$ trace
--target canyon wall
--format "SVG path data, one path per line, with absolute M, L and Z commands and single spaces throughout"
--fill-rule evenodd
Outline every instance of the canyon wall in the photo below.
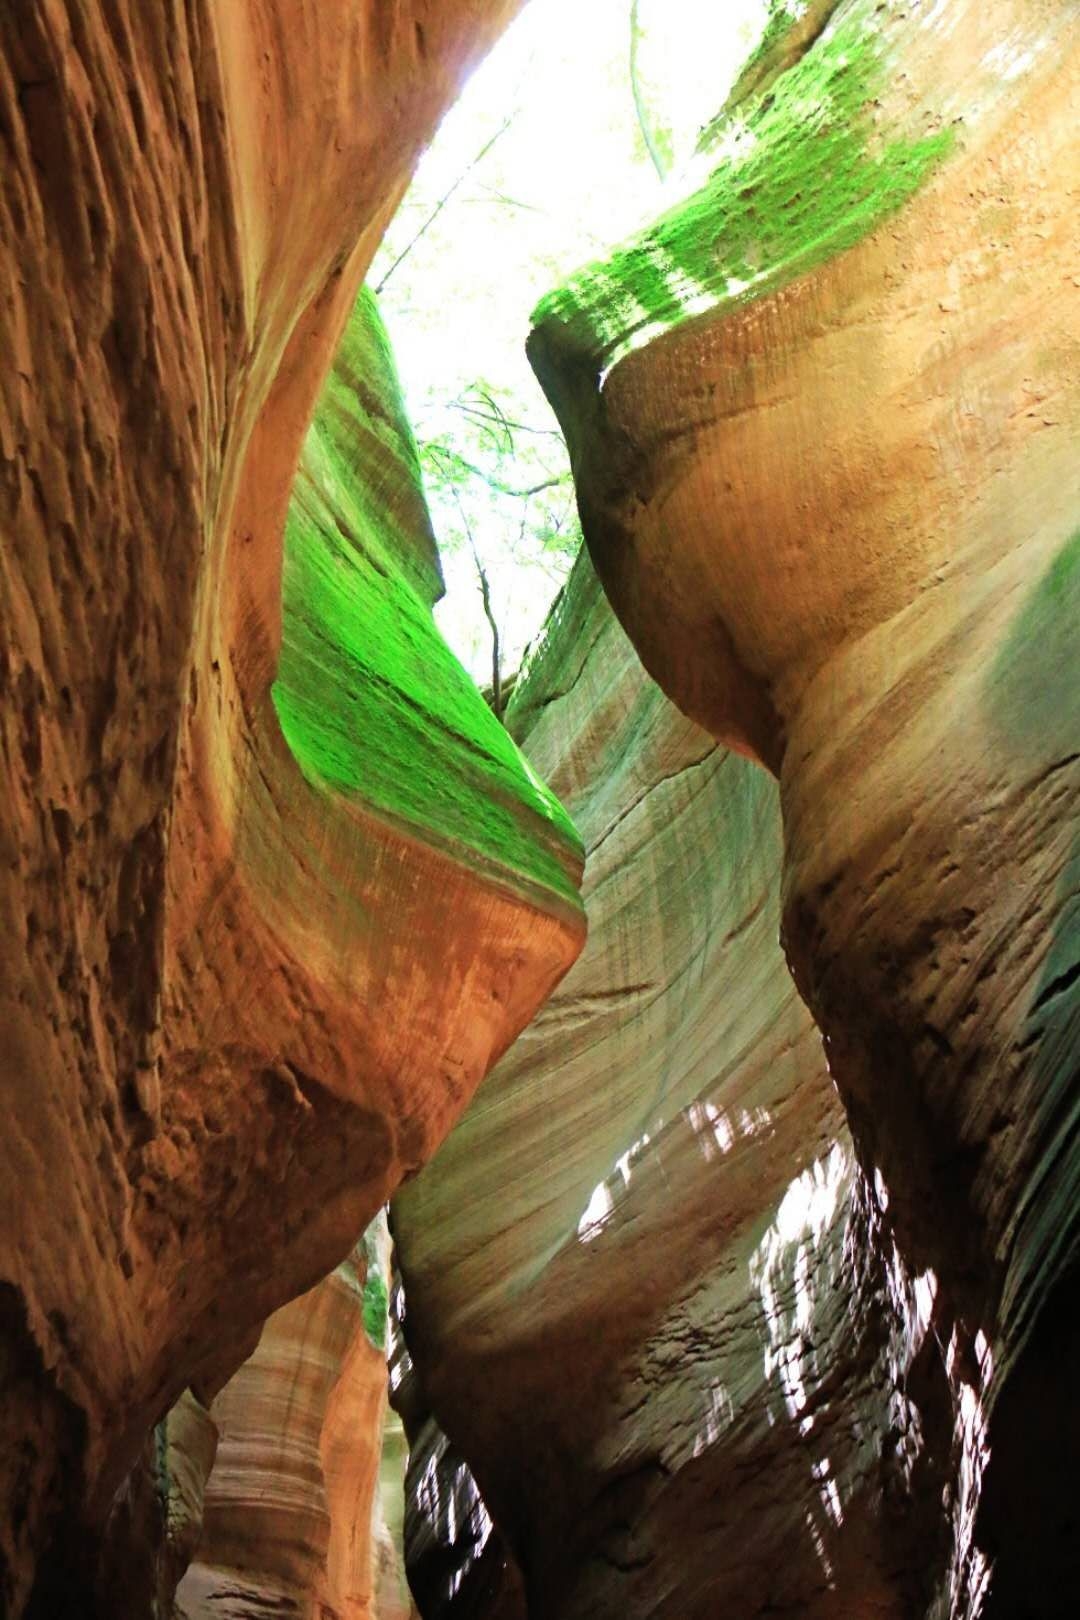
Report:
M 569 436 L 585 537 L 603 587 L 645 665 L 680 710 L 732 753 L 717 751 L 673 715 L 623 723 L 627 695 L 610 629 L 566 601 L 577 622 L 515 697 L 519 735 L 573 812 L 586 840 L 591 939 L 582 961 L 481 1093 L 436 1161 L 396 1199 L 415 1413 L 427 1417 L 432 1475 L 410 1501 L 414 1545 L 440 1543 L 447 1568 L 429 1613 L 486 1613 L 462 1601 L 477 1542 L 446 1509 L 473 1480 L 526 1587 L 530 1616 L 765 1614 L 1046 1617 L 1070 1612 L 1080 1580 L 1074 1477 L 1080 1446 L 1075 1396 L 1080 1014 L 1077 914 L 1080 330 L 1080 19 L 1075 8 L 1000 0 L 775 7 L 771 33 L 702 146 L 708 182 L 624 251 L 573 279 L 539 308 L 529 351 Z M 777 934 L 829 1061 L 787 979 Z
M 828 0 L 774 9 L 766 36 L 701 146 L 707 181 L 626 250 L 574 278 L 539 309 L 529 351 L 568 433 L 588 548 L 513 702 L 508 724 L 572 811 L 587 846 L 591 944 L 558 989 L 583 940 L 578 837 L 433 632 L 439 568 L 384 331 L 360 283 L 377 239 L 458 80 L 515 4 L 283 0 L 30 0 L 0 12 L 0 518 L 0 733 L 8 782 L 0 812 L 0 986 L 7 1107 L 0 1189 L 0 1612 L 51 1620 L 162 1613 L 206 1525 L 181 1612 L 393 1613 L 402 1596 L 370 1542 L 381 1391 L 351 1247 L 391 1193 L 402 1274 L 393 1382 L 412 1441 L 405 1528 L 422 1612 L 495 1620 L 776 1613 L 1011 1619 L 1069 1613 L 1080 1579 L 1075 1493 L 1080 1051 L 1080 708 L 1075 671 L 1080 598 L 1080 163 L 1080 14 L 1057 0 Z
M 860 1171 L 819 1037 L 793 983 L 779 944 L 782 831 L 776 783 L 682 716 L 646 675 L 582 555 L 535 660 L 515 692 L 508 721 L 572 811 L 585 839 L 589 941 L 579 962 L 489 1078 L 432 1163 L 393 1200 L 393 1227 L 404 1278 L 402 1346 L 390 1378 L 413 1438 L 406 1506 L 409 1571 L 425 1615 L 577 1616 L 617 1613 L 708 1620 L 719 1612 L 835 1614 L 924 1612 L 933 1594 L 930 1552 L 950 1448 L 947 1375 L 930 1333 L 933 1283 L 910 1275 L 889 1241 L 880 1194 Z
M 379 1486 L 386 1408 L 386 1268 L 390 1251 L 384 1220 L 379 1220 L 353 1255 L 313 1290 L 279 1310 L 268 1320 L 257 1348 L 213 1403 L 210 1415 L 220 1434 L 217 1456 L 205 1493 L 204 1526 L 197 1558 L 178 1587 L 176 1620 L 248 1620 L 253 1614 L 286 1612 L 300 1620 L 407 1620 L 412 1606 L 385 1519 Z M 390 1491 L 400 1498 L 405 1468 L 399 1455 L 399 1477 L 388 1481 Z
M 510 0 L 384 6 L 351 0 L 195 0 L 167 5 L 30 0 L 0 12 L 0 349 L 0 520 L 2 524 L 0 723 L 7 784 L 0 809 L 4 1137 L 0 1161 L 0 1607 L 11 1617 L 143 1613 L 158 1578 L 130 1548 L 167 1519 L 167 1477 L 151 1432 L 188 1385 L 202 1410 L 252 1348 L 264 1318 L 338 1265 L 394 1186 L 426 1160 L 480 1079 L 572 960 L 582 940 L 577 839 L 442 646 L 429 617 L 439 573 L 383 333 L 358 287 L 382 229 L 463 74 L 515 9 Z M 324 374 L 349 322 L 342 360 L 304 454 L 308 470 L 289 508 L 294 472 Z

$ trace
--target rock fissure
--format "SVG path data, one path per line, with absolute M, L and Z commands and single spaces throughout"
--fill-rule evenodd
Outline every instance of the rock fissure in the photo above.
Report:
M 762 0 L 758 40 L 653 224 L 541 300 L 527 348 L 566 434 L 586 546 L 516 681 L 501 724 L 434 628 L 442 567 L 390 342 L 364 275 L 423 146 L 515 0 L 194 0 L 178 9 L 34 0 L 0 12 L 0 528 L 0 758 L 0 1071 L 8 1084 L 0 1173 L 0 1613 L 14 1620 L 526 1620 L 714 1620 L 718 1613 L 902 1620 L 1058 1620 L 1080 1587 L 1076 1284 L 1080 1268 L 1080 758 L 1078 469 L 1080 19 L 1073 7 L 1000 0 Z M 500 464 L 489 494 L 531 499 L 551 478 Z M 633 7 L 635 71 L 655 20 Z M 652 134 L 642 78 L 633 85 L 643 141 Z

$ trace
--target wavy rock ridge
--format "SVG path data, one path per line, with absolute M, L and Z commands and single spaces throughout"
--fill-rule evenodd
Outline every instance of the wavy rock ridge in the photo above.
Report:
M 581 942 L 577 842 L 439 644 L 427 610 L 438 582 L 383 339 L 367 303 L 353 317 L 340 372 L 312 438 L 290 523 L 282 646 L 281 540 L 295 467 L 315 400 L 381 230 L 463 72 L 514 9 L 506 2 L 375 7 L 362 1 L 204 0 L 170 8 L 31 0 L 0 15 L 0 236 L 4 257 L 0 397 L 3 749 L 9 780 L 0 815 L 4 1075 L 9 1099 L 0 1173 L 0 1599 L 8 1614 L 85 1615 L 98 1580 L 109 1615 L 147 1600 L 121 1549 L 134 1511 L 157 1515 L 150 1431 L 188 1384 L 206 1403 L 250 1350 L 264 1318 L 337 1265 L 397 1182 L 427 1158 L 477 1083 L 572 959 Z M 386 739 L 407 724 L 425 745 L 410 774 L 397 771 Z M 370 640 L 348 627 L 354 609 L 370 616 Z
M 1080 108 L 1080 32 L 1068 7 L 845 1 L 779 23 L 704 143 L 707 184 L 606 265 L 593 266 L 540 306 L 529 348 L 570 440 L 585 535 L 603 587 L 646 666 L 687 716 L 779 777 L 769 864 L 758 823 L 722 797 L 667 860 L 677 813 L 640 810 L 674 791 L 643 721 L 621 734 L 612 714 L 617 658 L 582 612 L 518 715 L 526 745 L 568 803 L 586 838 L 589 950 L 422 1177 L 396 1200 L 415 1379 L 454 1446 L 443 1490 L 468 1466 L 523 1573 L 531 1615 L 761 1613 L 1056 1616 L 1080 1582 L 1070 1476 L 1080 1449 L 1070 1369 L 1076 1352 L 1078 1018 L 1076 842 L 1080 725 L 1076 664 L 1080 290 L 1075 129 Z M 806 1037 L 780 1049 L 738 1027 L 784 999 L 778 925 L 799 987 L 823 1035 L 837 1100 Z M 718 911 L 753 853 L 762 939 Z M 699 743 L 697 778 L 676 762 L 674 781 L 706 783 L 713 771 Z M 446 1584 L 433 1612 L 472 1612 Z M 439 1526 L 438 1504 L 413 1500 L 412 1512 Z M 706 1148 L 694 1164 L 690 1110 Z M 606 829 L 591 816 L 611 796 Z
M 509 722 L 569 805 L 586 841 L 590 940 L 578 963 L 487 1082 L 430 1166 L 394 1199 L 394 1228 L 406 1286 L 407 1388 L 396 1396 L 414 1432 L 407 1496 L 407 1548 L 424 1613 L 524 1615 L 526 1596 L 506 1597 L 520 1568 L 530 1614 L 701 1617 L 793 1607 L 847 1615 L 872 1600 L 883 1614 L 912 1614 L 931 1595 L 914 1549 L 923 1530 L 921 1491 L 944 1484 L 918 1448 L 931 1288 L 912 1279 L 881 1234 L 879 1199 L 860 1172 L 817 1032 L 797 994 L 778 942 L 782 837 L 778 793 L 767 775 L 689 723 L 646 676 L 582 556 L 538 657 L 514 694 Z M 484 1502 L 466 1513 L 475 1471 Z M 433 1408 L 454 1443 L 423 1419 Z
M 406 1304 L 400 1397 L 413 1438 L 407 1513 L 414 1585 L 426 1616 L 763 1615 L 1013 1617 L 1071 1612 L 1080 1540 L 1075 1512 L 1078 1214 L 1078 473 L 1080 17 L 1050 0 L 828 0 L 774 11 L 765 39 L 701 147 L 706 183 L 633 245 L 544 301 L 529 348 L 570 439 L 592 569 L 583 559 L 510 720 L 583 829 L 593 938 L 575 973 L 554 989 L 582 943 L 577 837 L 433 635 L 437 564 L 384 332 L 358 286 L 377 238 L 460 75 L 514 5 L 196 0 L 172 7 L 31 0 L 0 13 L 0 340 L 10 363 L 0 374 L 0 733 L 10 784 L 0 809 L 3 1061 L 9 1096 L 0 1192 L 0 1608 L 44 1620 L 163 1612 L 206 1524 L 180 1603 L 191 1612 L 394 1613 L 371 1553 L 378 1381 L 355 1271 L 335 1271 L 378 1205 L 428 1160 L 493 1061 L 506 1054 L 439 1157 L 394 1200 Z

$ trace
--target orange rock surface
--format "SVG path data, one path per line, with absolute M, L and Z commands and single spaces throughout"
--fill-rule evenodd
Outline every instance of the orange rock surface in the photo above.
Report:
M 821 1029 L 864 1172 L 877 1181 L 903 1264 L 935 1289 L 935 1329 L 949 1373 L 955 1474 L 944 1512 L 954 1549 L 940 1600 L 951 1615 L 1047 1613 L 1080 1582 L 1074 1514 L 1061 1508 L 1080 1449 L 1080 1421 L 1069 1371 L 1078 1347 L 1073 1301 L 1080 1248 L 1080 1164 L 1075 1127 L 1080 1016 L 1076 825 L 1080 802 L 1080 689 L 1076 674 L 1080 525 L 1080 207 L 1080 19 L 1074 9 L 1004 0 L 872 5 L 849 0 L 787 68 L 739 107 L 712 192 L 607 270 L 588 272 L 543 306 L 532 349 L 570 435 L 586 534 L 600 576 L 646 665 L 686 713 L 778 774 L 783 818 L 783 935 L 797 982 Z M 633 263 L 653 270 L 661 286 L 633 283 Z
M 571 903 L 457 848 L 300 774 L 269 701 L 281 634 L 281 538 L 290 486 L 314 402 L 378 236 L 461 76 L 514 10 L 511 0 L 383 6 L 360 0 L 205 0 L 180 8 L 35 0 L 0 13 L 0 240 L 3 266 L 0 305 L 0 514 L 5 538 L 0 587 L 0 728 L 8 780 L 0 809 L 0 987 L 7 1111 L 0 1165 L 0 1603 L 18 1616 L 35 1582 L 36 1612 L 59 1617 L 74 1585 L 84 1603 L 108 1510 L 153 1425 L 189 1383 L 207 1400 L 250 1349 L 262 1319 L 336 1265 L 396 1183 L 426 1159 L 494 1057 L 510 1041 L 578 950 L 583 927 Z
M 0 685 L 0 1074 L 0 1612 L 14 1620 L 132 1620 L 162 1610 L 206 1526 L 179 1600 L 184 1620 L 276 1613 L 390 1620 L 404 1604 L 376 1497 L 383 1372 L 346 1254 L 391 1194 L 405 1282 L 401 1401 L 412 1436 L 405 1538 L 426 1620 L 764 1615 L 1002 1620 L 1066 1613 L 1078 1588 L 1080 1089 L 1080 462 L 1080 12 L 1059 0 L 823 0 L 771 8 L 770 32 L 702 146 L 710 179 L 634 244 L 545 300 L 529 347 L 568 434 L 588 548 L 533 671 L 518 683 L 510 722 L 575 813 L 589 853 L 590 948 L 558 989 L 583 940 L 575 836 L 431 638 L 438 569 L 384 334 L 357 288 L 440 112 L 518 0 L 79 0 L 23 0 L 0 10 Z

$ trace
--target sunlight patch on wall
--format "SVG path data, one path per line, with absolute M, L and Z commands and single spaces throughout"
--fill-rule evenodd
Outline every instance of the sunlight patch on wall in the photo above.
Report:
M 702 1155 L 707 1163 L 730 1152 L 737 1142 L 758 1136 L 772 1127 L 772 1116 L 768 1109 L 759 1106 L 749 1110 L 744 1108 L 728 1111 L 707 1100 L 692 1102 L 682 1113 L 697 1138 Z
M 577 1226 L 577 1236 L 582 1243 L 592 1242 L 609 1222 L 621 1197 L 630 1186 L 634 1168 L 652 1140 L 650 1133 L 645 1133 L 615 1159 L 611 1172 L 594 1188 Z
M 835 1141 L 827 1152 L 791 1180 L 749 1263 L 750 1279 L 760 1298 L 764 1334 L 763 1369 L 765 1381 L 778 1383 L 787 1420 L 796 1427 L 805 1445 L 816 1502 L 806 1510 L 805 1525 L 827 1583 L 832 1583 L 834 1571 L 825 1536 L 839 1529 L 844 1519 L 843 1492 L 830 1455 L 824 1451 L 818 1429 L 817 1391 L 827 1359 L 827 1345 L 815 1320 L 815 1309 L 835 1291 L 837 1274 L 843 1269 L 849 1210 L 855 1169 L 851 1150 Z
M 718 1441 L 734 1421 L 735 1414 L 731 1397 L 723 1385 L 718 1382 L 712 1385 L 708 1393 L 705 1420 L 693 1441 L 692 1456 L 697 1458 Z

